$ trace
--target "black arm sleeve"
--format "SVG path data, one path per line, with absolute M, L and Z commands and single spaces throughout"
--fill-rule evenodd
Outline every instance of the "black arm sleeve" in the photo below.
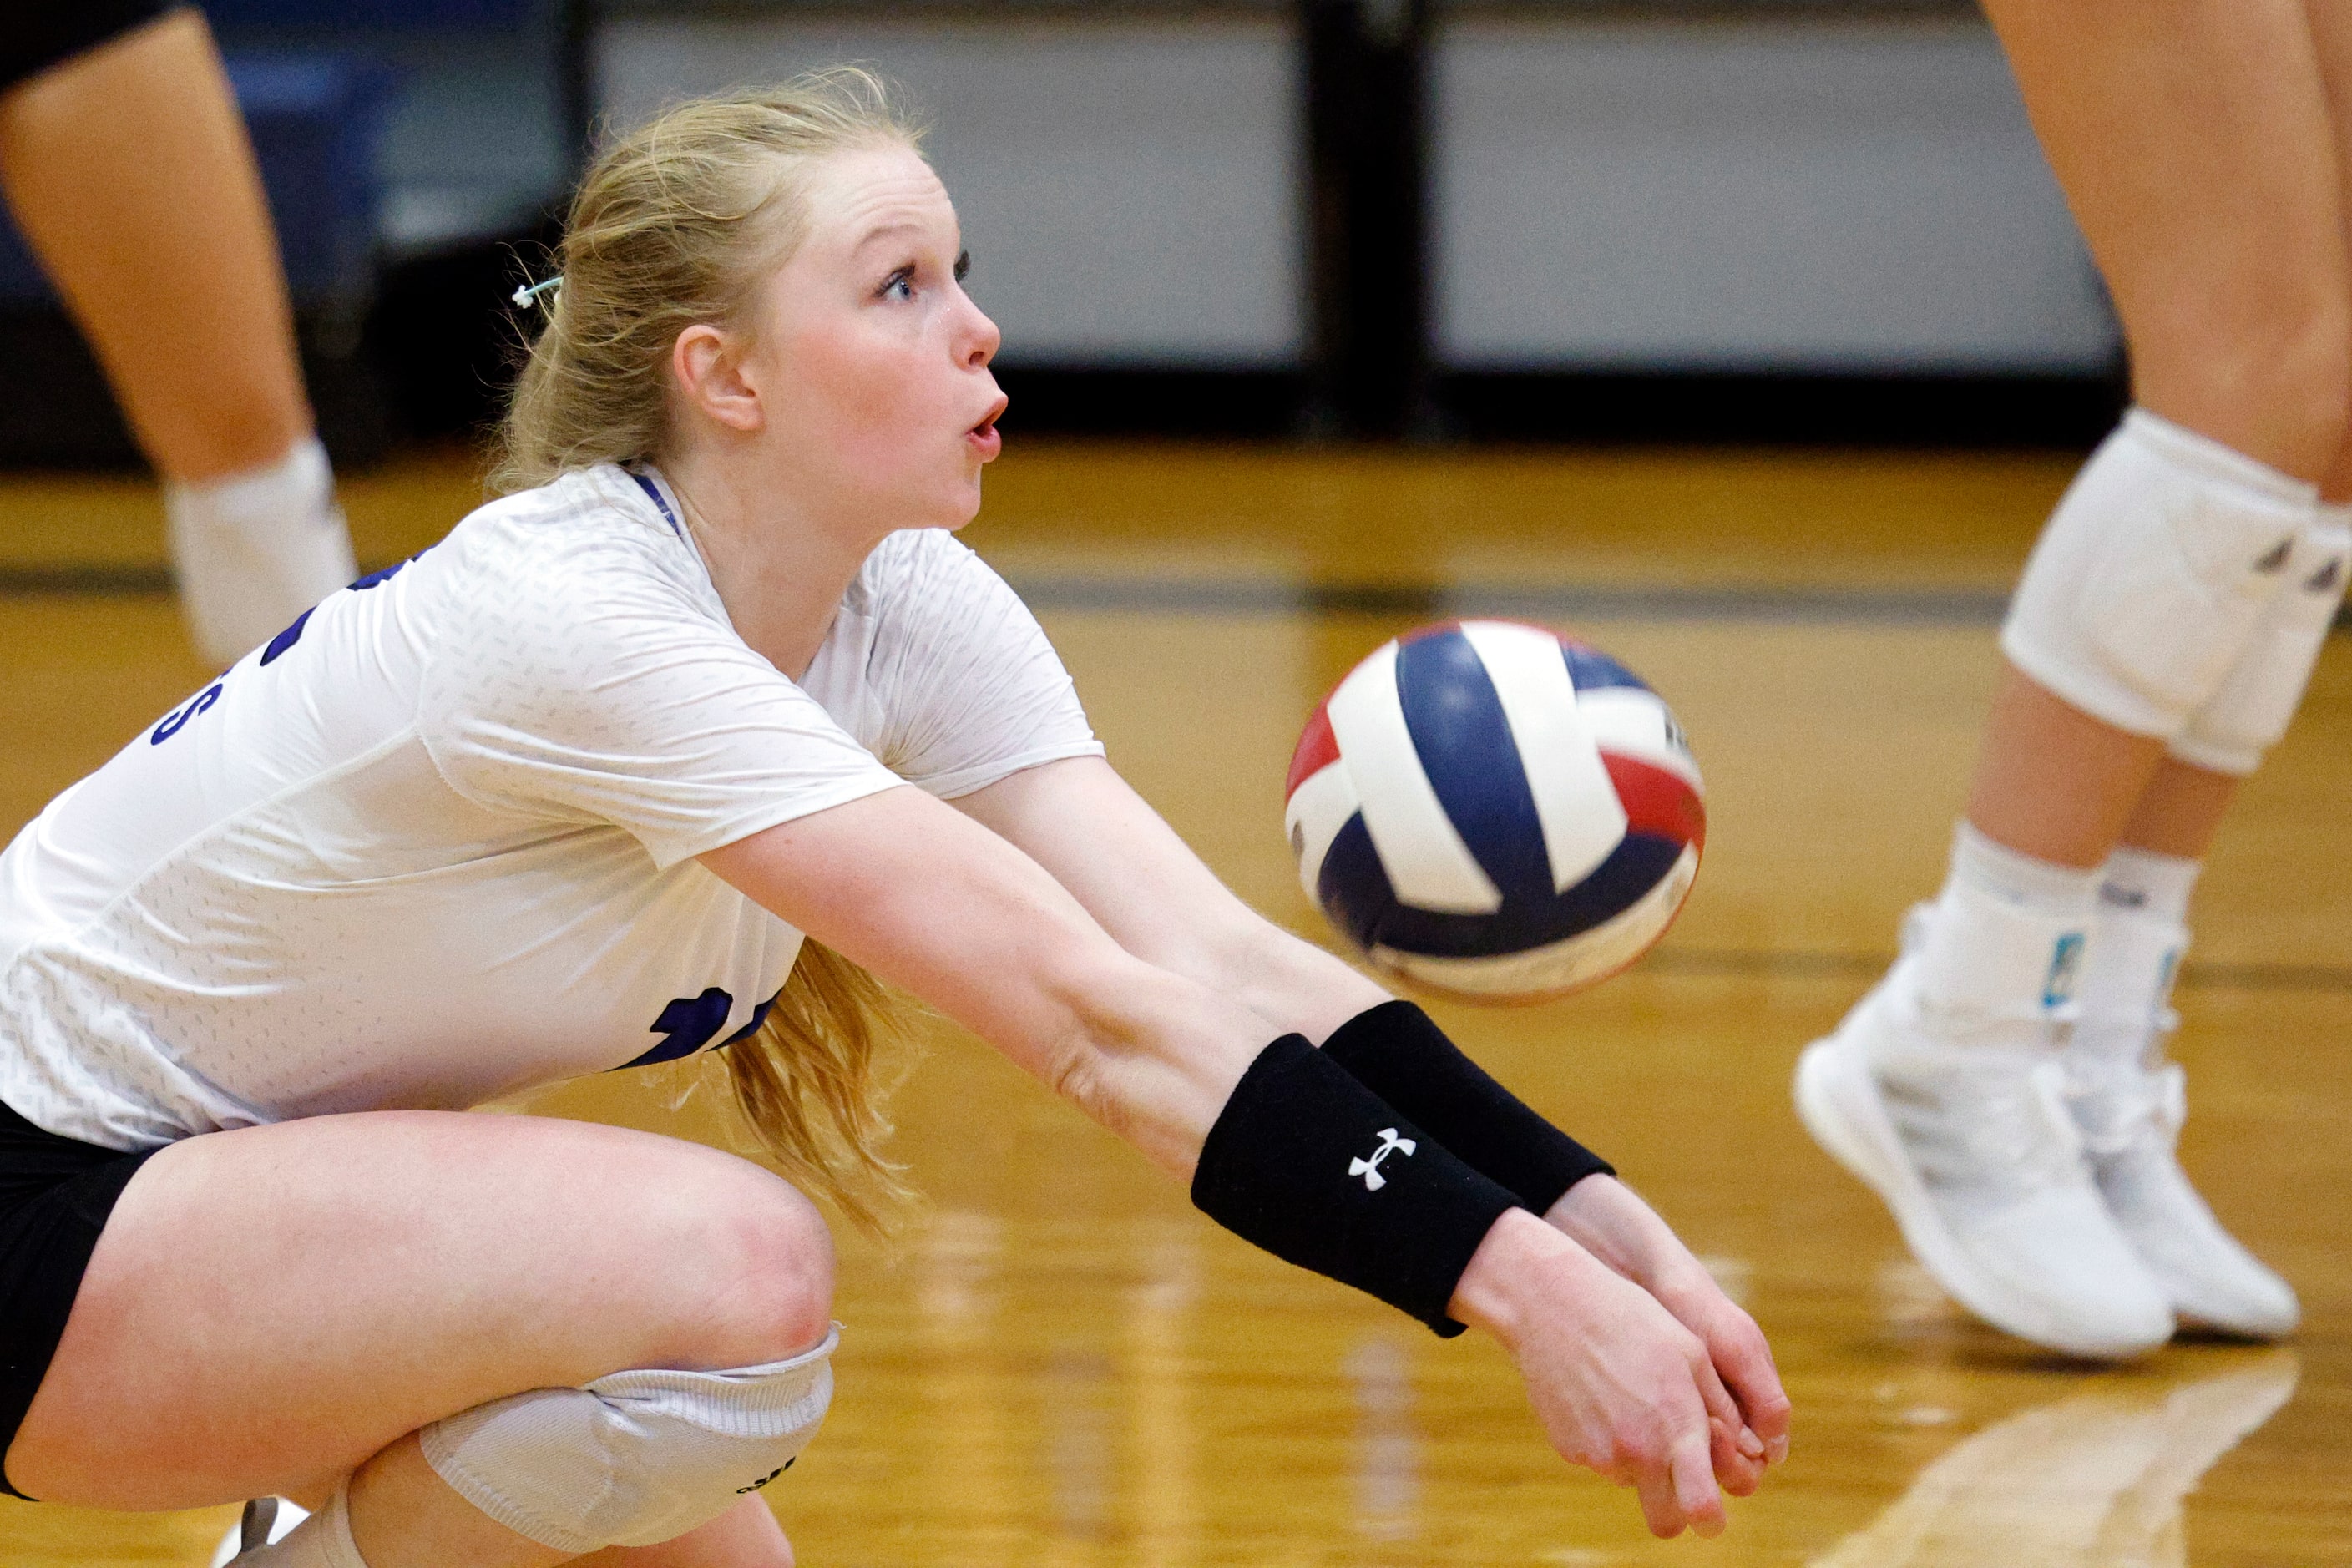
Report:
M 1240 1080 L 1204 1142 L 1190 1191 L 1193 1203 L 1211 1218 L 1276 1257 L 1365 1291 L 1423 1321 L 1443 1337 L 1464 1331 L 1445 1313 L 1456 1284 L 1496 1219 L 1519 1204 L 1511 1193 L 1468 1166 L 1300 1036 L 1290 1034 L 1267 1046 Z
M 1415 1121 L 1478 1171 L 1512 1193 L 1523 1205 L 1540 1215 L 1576 1183 L 1593 1173 L 1615 1174 L 1613 1166 L 1547 1121 L 1460 1051 L 1418 1005 L 1400 999 L 1368 1009 L 1340 1026 L 1325 1043 L 1323 1052 L 1377 1095 Z

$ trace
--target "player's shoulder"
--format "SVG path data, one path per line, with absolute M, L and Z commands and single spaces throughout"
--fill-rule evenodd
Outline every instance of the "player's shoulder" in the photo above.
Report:
M 511 595 L 560 585 L 573 592 L 594 584 L 620 586 L 634 583 L 691 585 L 702 577 L 691 547 L 634 476 L 612 464 L 567 472 L 545 484 L 493 500 L 463 519 L 436 550 L 444 571 L 462 574 L 492 593 Z
M 428 651 L 429 685 L 468 688 L 488 679 L 530 679 L 604 668 L 614 659 L 686 637 L 702 640 L 731 638 L 722 606 L 690 543 L 676 533 L 631 475 L 610 465 L 564 475 L 548 484 L 495 500 L 468 515 L 406 575 L 413 580 L 403 607 Z

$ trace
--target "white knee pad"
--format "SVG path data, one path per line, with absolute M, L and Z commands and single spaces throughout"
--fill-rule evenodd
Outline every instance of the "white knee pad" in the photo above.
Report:
M 618 1372 L 576 1389 L 541 1389 L 486 1404 L 427 1426 L 420 1433 L 425 1458 L 445 1481 L 490 1518 L 534 1542 L 579 1555 L 611 1546 L 647 1546 L 674 1539 L 715 1518 L 780 1475 L 812 1438 L 829 1405 L 833 1384 L 829 1360 L 839 1340 L 837 1324 L 819 1347 L 782 1362 L 717 1373 L 653 1370 Z
M 2179 759 L 2213 771 L 2243 776 L 2257 768 L 2265 752 L 2283 737 L 2299 704 L 2352 576 L 2352 506 L 2321 506 L 2318 521 L 2302 533 L 2289 560 L 2286 584 L 2253 639 L 2213 697 L 2196 711 L 2168 748 Z
M 2144 410 L 2134 408 L 2081 471 L 2042 534 L 2013 597 L 2001 636 L 2002 649 L 2019 669 L 2064 700 L 2108 724 L 2135 733 L 2172 739 L 2214 695 L 2244 654 L 2285 584 L 2297 541 L 2315 521 L 2316 489 Z

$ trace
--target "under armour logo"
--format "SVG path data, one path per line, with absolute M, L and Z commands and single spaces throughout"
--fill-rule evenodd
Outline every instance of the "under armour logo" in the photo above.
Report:
M 1408 1158 L 1415 1153 L 1417 1145 L 1413 1140 L 1400 1137 L 1395 1127 L 1380 1131 L 1381 1142 L 1369 1159 L 1354 1158 L 1350 1160 L 1348 1173 L 1351 1176 L 1362 1176 L 1368 1191 L 1378 1191 L 1386 1185 L 1386 1179 L 1378 1169 L 1382 1162 L 1391 1152 L 1400 1152 Z
M 2283 539 L 2253 563 L 2252 570 L 2258 574 L 2273 574 L 2284 569 L 2291 553 L 2292 539 Z
M 788 1459 L 785 1464 L 775 1470 L 745 1487 L 735 1489 L 737 1495 L 745 1495 L 757 1492 L 774 1480 L 793 1466 L 794 1459 Z
M 2332 557 L 2303 584 L 2305 591 L 2314 594 L 2332 593 L 2337 588 L 2342 579 L 2344 562 L 2342 557 Z

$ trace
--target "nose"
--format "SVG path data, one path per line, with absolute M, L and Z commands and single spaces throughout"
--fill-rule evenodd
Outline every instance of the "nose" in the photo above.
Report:
M 967 298 L 963 300 L 970 319 L 962 334 L 961 362 L 969 371 L 986 369 L 1002 345 L 1002 332 L 994 321 Z

